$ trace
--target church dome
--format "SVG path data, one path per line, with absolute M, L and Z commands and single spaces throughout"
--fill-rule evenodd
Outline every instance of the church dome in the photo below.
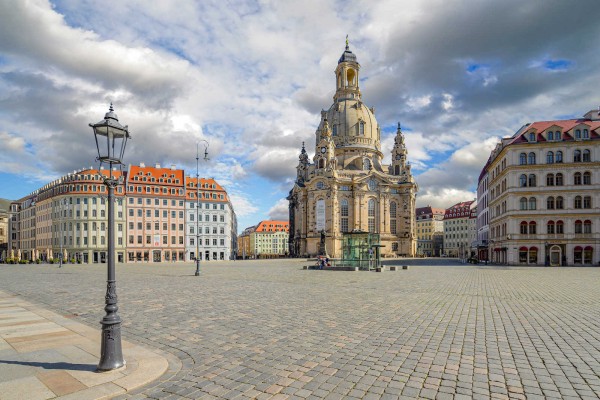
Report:
M 326 112 L 326 117 L 332 132 L 332 138 L 337 147 L 359 147 L 374 148 L 378 146 L 380 137 L 378 123 L 372 111 L 361 100 L 353 99 L 346 99 L 335 102 Z

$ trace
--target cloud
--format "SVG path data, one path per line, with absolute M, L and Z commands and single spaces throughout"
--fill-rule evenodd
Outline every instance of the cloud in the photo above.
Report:
M 273 220 L 278 220 L 289 221 L 289 201 L 285 198 L 281 198 L 283 199 L 278 200 L 276 204 L 268 211 L 269 218 Z

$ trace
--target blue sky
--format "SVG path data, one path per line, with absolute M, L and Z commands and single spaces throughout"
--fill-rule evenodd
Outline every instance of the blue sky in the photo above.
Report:
M 210 161 L 202 164 L 201 176 L 213 177 L 229 190 L 239 221 L 240 230 L 263 219 L 287 217 L 286 195 L 291 188 L 302 142 L 312 158 L 320 110 L 330 106 L 335 88 L 334 71 L 347 36 L 361 66 L 360 85 L 365 103 L 374 107 L 382 130 L 382 149 L 388 162 L 396 125 L 401 121 L 419 190 L 417 204 L 444 207 L 473 198 L 477 178 L 491 150 L 501 136 L 510 136 L 526 122 L 581 115 L 598 105 L 599 58 L 594 38 L 599 37 L 599 25 L 589 23 L 589 11 L 598 5 L 592 0 L 573 2 L 468 0 L 451 4 L 440 0 L 406 1 L 389 0 L 340 2 L 335 0 L 279 1 L 112 1 L 76 0 L 15 2 L 0 0 L 0 198 L 17 199 L 67 172 L 93 165 L 95 149 L 89 123 L 101 120 L 111 100 L 122 123 L 129 125 L 133 138 L 125 162 L 174 164 L 195 176 L 195 142 L 208 140 Z M 570 29 L 548 29 L 566 25 Z

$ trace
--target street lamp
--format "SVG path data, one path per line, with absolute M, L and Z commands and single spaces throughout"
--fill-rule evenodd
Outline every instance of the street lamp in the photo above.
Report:
M 200 276 L 200 256 L 199 252 L 200 230 L 199 222 L 200 216 L 199 206 L 200 204 L 200 195 L 199 168 L 199 142 L 197 142 L 197 154 L 196 158 L 197 164 L 197 170 L 196 179 L 197 177 L 196 185 L 197 189 L 196 196 L 196 267 L 195 276 Z M 205 143 L 204 160 L 208 161 L 208 150 L 209 145 L 208 141 L 202 139 L 201 141 Z
M 109 371 L 126 365 L 122 355 L 121 336 L 121 319 L 118 313 L 116 286 L 114 252 L 115 254 L 114 227 L 114 188 L 123 181 L 123 176 L 113 177 L 113 164 L 121 168 L 123 156 L 127 141 L 130 137 L 128 127 L 120 124 L 111 104 L 108 111 L 102 121 L 95 124 L 88 124 L 93 130 L 98 152 L 98 160 L 100 164 L 105 163 L 109 164 L 109 176 L 103 179 L 108 189 L 108 264 L 107 290 L 105 297 L 105 310 L 106 314 L 102 320 L 101 357 L 97 370 L 102 371 Z

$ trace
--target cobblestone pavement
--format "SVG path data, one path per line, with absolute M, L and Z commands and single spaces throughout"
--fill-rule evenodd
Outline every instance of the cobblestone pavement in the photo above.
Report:
M 301 270 L 306 261 L 275 260 L 203 264 L 201 277 L 193 277 L 194 265 L 121 265 L 117 267 L 118 291 L 124 339 L 168 351 L 182 362 L 180 371 L 122 398 L 291 399 L 393 399 L 397 398 L 460 399 L 512 398 L 517 399 L 600 399 L 600 268 L 531 268 L 453 265 L 439 266 L 416 265 L 454 260 L 418 260 L 407 270 L 392 272 L 341 272 Z M 97 327 L 102 316 L 106 274 L 105 265 L 32 266 L 2 265 L 0 269 L 0 288 Z

